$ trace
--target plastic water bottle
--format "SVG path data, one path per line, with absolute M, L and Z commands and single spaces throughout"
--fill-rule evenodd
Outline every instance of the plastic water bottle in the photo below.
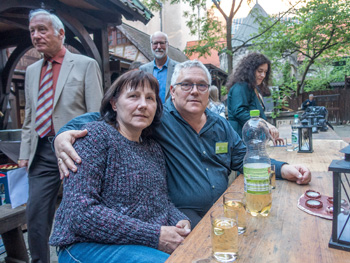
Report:
M 298 150 L 298 128 L 297 128 L 300 124 L 299 117 L 298 119 L 298 114 L 295 114 L 294 116 L 294 120 L 292 126 L 291 143 L 292 141 L 293 150 L 296 151 Z
M 272 203 L 271 191 L 269 178 L 271 166 L 270 159 L 266 151 L 266 144 L 270 136 L 267 124 L 264 119 L 259 118 L 260 113 L 259 110 L 251 110 L 250 113 L 251 119 L 244 124 L 242 134 L 243 140 L 247 148 L 247 151 L 243 161 L 244 181 L 244 188 L 246 199 L 246 210 L 253 216 L 261 215 L 264 216 L 268 216 Z

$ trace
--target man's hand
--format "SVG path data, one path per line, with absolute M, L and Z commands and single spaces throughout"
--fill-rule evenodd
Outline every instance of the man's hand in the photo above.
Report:
M 181 228 L 173 226 L 162 226 L 161 229 L 159 240 L 158 249 L 165 252 L 170 254 L 171 253 L 183 242 L 185 236 L 186 236 L 190 233 L 190 229 L 185 228 Z M 181 222 L 180 220 L 178 224 Z
M 77 172 L 77 168 L 74 164 L 74 159 L 76 163 L 81 163 L 81 159 L 76 152 L 72 145 L 73 145 L 76 139 L 83 137 L 87 135 L 88 131 L 86 129 L 81 131 L 75 130 L 67 131 L 60 134 L 56 137 L 54 142 L 55 152 L 56 156 L 58 160 L 58 165 L 61 179 L 69 175 L 68 169 L 72 170 L 73 172 Z
M 179 221 L 176 225 L 177 229 L 178 228 L 189 230 L 187 234 L 184 236 L 182 237 L 185 237 L 189 234 L 191 229 L 191 225 L 189 221 L 187 220 L 183 220 Z
M 26 167 L 28 170 L 28 162 L 29 164 L 28 159 L 22 159 L 18 161 L 18 165 L 20 169 L 21 168 Z
M 302 165 L 292 165 L 284 164 L 281 169 L 282 178 L 283 178 L 290 181 L 294 181 L 298 184 L 308 184 L 311 180 L 311 174 L 310 170 L 306 167 Z

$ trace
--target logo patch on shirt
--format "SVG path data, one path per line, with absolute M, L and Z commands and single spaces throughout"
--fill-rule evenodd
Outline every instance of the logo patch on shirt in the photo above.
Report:
M 217 142 L 215 146 L 215 152 L 216 154 L 227 153 L 228 151 L 228 142 Z

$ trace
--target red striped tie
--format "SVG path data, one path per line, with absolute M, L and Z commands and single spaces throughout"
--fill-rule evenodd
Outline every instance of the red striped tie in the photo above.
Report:
M 43 78 L 40 84 L 38 98 L 37 110 L 36 111 L 35 129 L 40 137 L 42 138 L 51 131 L 51 119 L 53 104 L 53 82 L 52 65 L 52 61 L 48 59 L 47 64 L 47 68 Z

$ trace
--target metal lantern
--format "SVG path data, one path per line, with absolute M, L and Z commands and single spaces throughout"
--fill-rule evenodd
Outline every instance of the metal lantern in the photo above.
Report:
M 350 251 L 350 145 L 340 151 L 340 152 L 345 153 L 345 159 L 341 160 L 333 160 L 330 165 L 328 170 L 333 172 L 333 205 L 334 206 L 330 205 L 331 209 L 329 211 L 333 213 L 332 228 L 332 235 L 329 243 L 329 247 L 343 250 Z
M 309 124 L 308 120 L 305 119 L 301 121 L 301 125 L 297 127 L 298 129 L 298 153 L 311 153 L 313 152 L 312 137 L 312 126 L 310 125 Z

